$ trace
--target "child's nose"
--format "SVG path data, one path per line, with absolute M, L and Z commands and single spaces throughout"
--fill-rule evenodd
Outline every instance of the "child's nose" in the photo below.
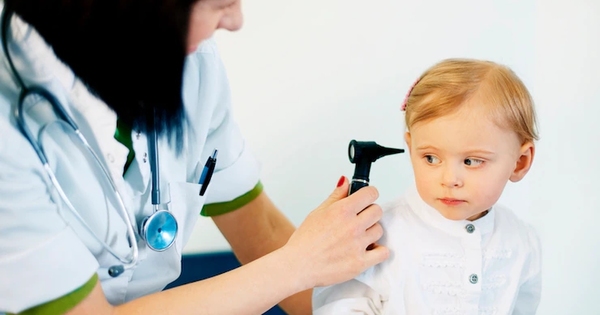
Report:
M 442 178 L 442 185 L 449 188 L 458 188 L 463 186 L 462 176 L 460 176 L 460 171 L 457 167 L 450 165 L 446 165 L 444 168 Z

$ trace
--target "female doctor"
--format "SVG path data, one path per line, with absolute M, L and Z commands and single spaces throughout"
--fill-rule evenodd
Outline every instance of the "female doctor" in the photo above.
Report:
M 348 280 L 369 267 L 386 259 L 389 253 L 383 246 L 365 250 L 382 235 L 376 189 L 368 186 L 347 198 L 348 182 L 343 176 L 334 191 L 296 230 L 267 197 L 259 180 L 259 168 L 232 118 L 228 81 L 211 36 L 216 29 L 237 30 L 243 24 L 239 0 L 5 0 L 2 6 L 2 46 L 0 70 L 0 262 L 0 313 L 73 314 L 152 314 L 156 313 L 259 314 L 278 303 L 291 314 L 310 314 L 310 288 Z M 220 276 L 164 291 L 163 287 L 179 276 L 182 247 L 186 244 L 199 213 L 212 217 L 244 266 Z

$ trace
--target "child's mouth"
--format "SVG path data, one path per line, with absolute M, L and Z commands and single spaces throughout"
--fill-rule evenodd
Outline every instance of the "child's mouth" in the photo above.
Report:
M 451 198 L 440 198 L 439 200 L 443 203 L 449 206 L 454 206 L 459 205 L 465 202 L 464 200 L 455 199 Z

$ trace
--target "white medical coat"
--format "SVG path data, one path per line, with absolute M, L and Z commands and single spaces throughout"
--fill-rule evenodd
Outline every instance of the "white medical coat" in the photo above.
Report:
M 57 196 L 33 148 L 19 130 L 13 114 L 17 103 L 17 87 L 2 51 L 0 61 L 0 206 L 0 312 L 18 312 L 63 296 L 83 285 L 97 272 L 109 303 L 118 304 L 159 290 L 179 276 L 182 249 L 188 240 L 201 209 L 205 203 L 227 202 L 249 191 L 258 183 L 259 165 L 245 145 L 244 139 L 232 117 L 229 86 L 224 69 L 213 40 L 206 40 L 186 61 L 183 84 L 183 101 L 191 124 L 187 127 L 183 154 L 178 156 L 164 139 L 159 144 L 162 202 L 169 204 L 170 211 L 178 219 L 179 231 L 174 246 L 163 252 L 154 252 L 139 240 L 140 258 L 138 265 L 115 278 L 108 276 L 107 268 L 120 263 L 91 237 Z M 58 60 L 52 50 L 32 27 L 15 17 L 11 23 L 9 46 L 14 64 L 27 85 L 40 84 L 57 97 L 76 122 L 110 173 L 135 225 L 153 212 L 149 196 L 150 178 L 146 137 L 133 130 L 132 136 L 135 158 L 124 177 L 122 173 L 128 150 L 114 139 L 116 116 L 104 103 L 92 95 L 67 66 Z M 125 223 L 116 205 L 116 200 L 106 181 L 79 151 L 78 144 L 57 124 L 52 124 L 41 137 L 51 166 L 72 203 L 95 233 L 123 257 L 130 253 Z M 199 196 L 198 180 L 205 161 L 215 148 L 219 150 L 216 171 L 204 197 Z M 34 106 L 25 105 L 29 117 L 35 117 L 30 126 L 35 131 L 38 122 L 54 120 L 48 103 L 39 102 Z

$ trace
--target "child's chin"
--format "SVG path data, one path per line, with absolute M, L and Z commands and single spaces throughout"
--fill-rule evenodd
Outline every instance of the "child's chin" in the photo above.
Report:
M 457 211 L 437 211 L 444 217 L 449 220 L 459 221 L 463 220 L 467 220 L 470 215 L 462 213 L 458 213 Z

